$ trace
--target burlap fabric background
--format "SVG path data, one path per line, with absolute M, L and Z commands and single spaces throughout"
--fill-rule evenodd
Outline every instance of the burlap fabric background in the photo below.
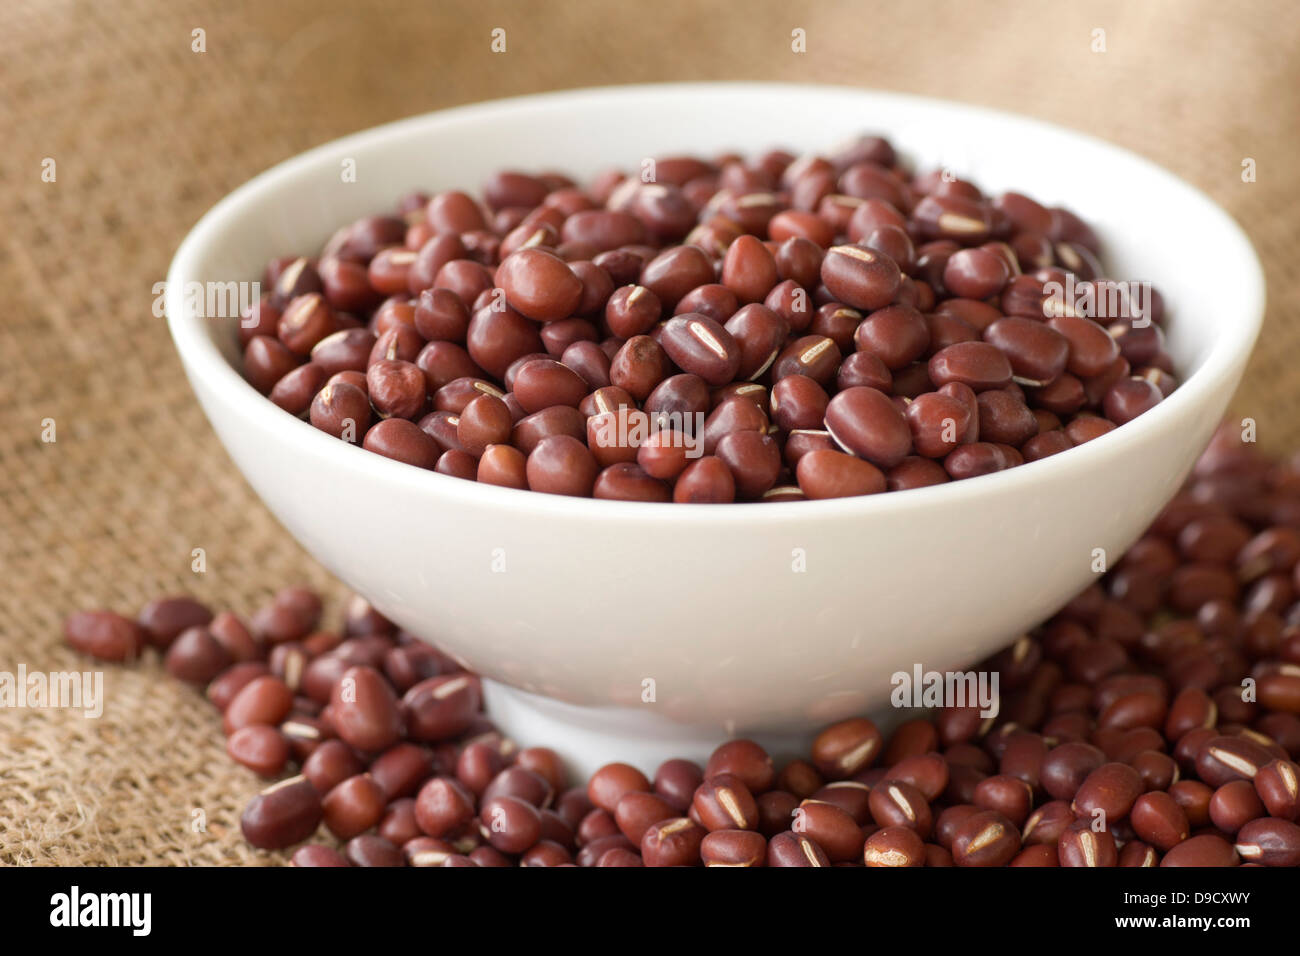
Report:
M 1299 206 L 1300 10 L 1294 2 L 933 3 L 699 2 L 614 3 L 465 0 L 444 3 L 192 2 L 9 0 L 0 16 L 0 359 L 0 671 L 69 669 L 87 664 L 61 647 L 60 621 L 71 608 L 102 604 L 130 612 L 158 592 L 190 591 L 220 606 L 249 612 L 279 584 L 300 580 L 338 590 L 267 513 L 218 446 L 184 380 L 163 322 L 151 314 L 153 291 L 181 237 L 208 206 L 255 173 L 316 143 L 400 116 L 493 97 L 584 85 L 692 79 L 773 79 L 846 83 L 914 91 L 1013 109 L 1087 131 L 1127 146 L 1180 173 L 1234 212 L 1252 236 L 1268 268 L 1269 323 L 1235 407 L 1259 419 L 1261 441 L 1273 450 L 1300 446 L 1300 350 Z M 238 813 L 257 781 L 227 760 L 212 709 L 150 662 L 106 671 L 107 711 L 96 721 L 65 711 L 0 711 L 0 863 L 246 863 L 281 859 L 247 849 L 238 835 Z M 1188 282 L 1214 281 L 1213 263 L 1188 263 Z M 507 29 L 508 54 L 488 51 L 494 27 Z M 791 29 L 807 30 L 807 54 L 790 52 Z M 1247 156 L 1257 161 L 1258 182 L 1242 183 L 1240 165 Z M 207 549 L 207 574 L 189 570 L 194 547 Z M 206 30 L 206 53 L 191 52 L 192 29 Z M 42 159 L 57 162 L 57 182 L 41 182 Z M 1106 53 L 1090 50 L 1095 28 L 1106 30 Z M 40 440 L 46 418 L 56 420 L 56 443 Z M 190 827 L 196 809 L 206 817 L 205 833 Z

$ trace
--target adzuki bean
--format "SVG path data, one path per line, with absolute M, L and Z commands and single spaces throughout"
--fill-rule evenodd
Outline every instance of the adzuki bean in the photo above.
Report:
M 392 215 L 369 216 L 338 229 L 317 258 L 277 257 L 265 271 L 271 291 L 243 315 L 238 333 L 245 378 L 275 404 L 327 434 L 406 464 L 484 484 L 585 497 L 694 503 L 845 497 L 916 488 L 984 475 L 1071 450 L 1156 407 L 1179 383 L 1165 345 L 1163 301 L 1155 291 L 1132 303 L 1127 286 L 1098 277 L 1097 238 L 1080 217 L 1013 192 L 994 197 L 934 170 L 907 174 L 884 139 L 864 137 L 876 146 L 852 155 L 796 159 L 776 149 L 755 160 L 660 157 L 653 183 L 612 170 L 583 187 L 564 176 L 504 170 L 487 177 L 483 205 L 462 190 L 407 194 Z M 533 462 L 540 439 L 561 433 L 584 445 L 601 469 L 634 462 L 637 439 L 618 443 L 632 453 L 621 457 L 592 437 L 593 395 L 612 386 L 622 390 L 631 413 L 707 414 L 740 385 L 755 382 L 766 441 L 745 438 L 702 469 L 698 447 L 669 467 L 591 473 L 591 459 L 570 443 L 555 443 Z M 1269 675 L 1260 693 L 1300 708 L 1300 681 Z M 819 455 L 797 472 L 806 451 L 842 450 L 862 463 Z M 1053 291 L 1071 281 L 1087 295 L 1068 303 Z M 1255 590 L 1257 601 L 1286 603 L 1274 584 Z M 808 447 L 808 433 L 826 430 L 834 444 Z M 702 454 L 712 456 L 725 431 L 711 430 Z
M 482 717 L 478 678 L 385 619 L 361 598 L 350 605 L 342 632 L 321 630 L 321 599 L 301 586 L 282 589 L 248 621 L 173 597 L 149 604 L 138 620 L 103 610 L 72 615 L 65 626 L 68 643 L 80 652 L 125 658 L 144 651 L 146 622 L 171 671 L 205 690 L 223 716 L 229 755 L 261 775 L 294 774 L 253 797 L 240 820 L 247 841 L 262 849 L 282 849 L 307 840 L 323 821 L 345 848 L 300 847 L 293 865 L 570 865 L 1171 866 L 1300 865 L 1297 768 L 1300 724 L 1286 696 L 1243 701 L 1241 677 L 1290 677 L 1295 666 L 1294 597 L 1279 611 L 1249 608 L 1250 588 L 1227 591 L 1210 569 L 1224 570 L 1234 582 L 1293 576 L 1298 557 L 1287 526 L 1269 524 L 1300 499 L 1294 464 L 1263 461 L 1225 429 L 1197 465 L 1188 484 L 1128 555 L 1048 621 L 980 665 L 998 672 L 1008 693 L 998 717 L 985 720 L 974 707 L 947 707 L 903 724 L 886 740 L 867 718 L 846 718 L 817 733 L 808 756 L 776 767 L 760 744 L 742 738 L 720 745 L 703 767 L 686 760 L 667 760 L 651 779 L 631 764 L 611 763 L 572 788 L 557 753 L 542 747 L 519 751 Z M 1171 585 L 1190 567 L 1192 587 L 1146 591 L 1137 572 Z M 1272 488 L 1266 510 L 1258 494 L 1224 493 L 1241 487 Z M 1250 625 L 1275 615 L 1272 639 Z

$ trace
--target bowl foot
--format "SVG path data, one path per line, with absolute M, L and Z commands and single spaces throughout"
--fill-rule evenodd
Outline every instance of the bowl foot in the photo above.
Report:
M 712 751 L 729 737 L 751 737 L 767 749 L 779 765 L 784 759 L 807 754 L 813 735 L 801 733 L 730 732 L 722 726 L 683 724 L 644 710 L 613 706 L 593 707 L 572 705 L 486 679 L 482 681 L 485 710 L 499 730 L 521 747 L 546 746 L 558 752 L 576 778 L 584 780 L 604 764 L 616 761 L 632 764 L 651 777 L 662 761 L 679 756 L 704 765 Z

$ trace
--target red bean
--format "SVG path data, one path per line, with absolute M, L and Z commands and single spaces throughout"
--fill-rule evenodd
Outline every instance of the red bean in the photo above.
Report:
M 173 642 L 166 653 L 165 666 L 169 673 L 181 680 L 200 685 L 206 684 L 228 667 L 233 661 L 231 654 L 221 642 L 214 637 L 208 628 L 200 626 L 186 628 Z
M 593 487 L 593 497 L 615 500 L 666 502 L 671 500 L 671 492 L 665 483 L 648 475 L 637 465 L 631 462 L 621 462 L 606 467 L 598 474 Z
M 994 388 L 1002 388 L 1011 382 L 1012 368 L 1005 354 L 993 345 L 985 342 L 963 342 L 949 346 L 934 354 L 929 360 L 928 369 L 931 380 L 939 386 L 955 382 L 967 385 L 977 392 Z
M 479 483 L 495 485 L 522 490 L 527 490 L 526 465 L 526 457 L 514 447 L 504 444 L 494 444 L 488 446 L 479 460 L 476 479 Z
M 912 445 L 917 454 L 932 458 L 942 458 L 962 443 L 969 431 L 972 417 L 972 410 L 966 402 L 942 392 L 934 392 L 920 395 L 907 406 L 905 418 L 911 432 Z
M 361 751 L 381 751 L 397 742 L 402 730 L 402 717 L 395 694 L 386 679 L 373 668 L 361 666 L 346 670 L 332 692 L 330 703 L 332 714 L 331 722 L 339 736 L 347 743 Z
M 1064 315 L 1047 319 L 1047 326 L 1061 334 L 1069 343 L 1069 358 L 1066 366 L 1071 373 L 1082 378 L 1099 375 L 1119 356 L 1119 349 L 1113 338 L 1101 326 L 1089 319 L 1070 315 Z
M 881 468 L 892 468 L 912 451 L 912 433 L 904 416 L 887 396 L 874 389 L 858 386 L 838 393 L 828 404 L 825 419 L 825 427 L 837 443 L 847 451 Z
M 959 866 L 1000 866 L 1009 863 L 1021 849 L 1021 843 L 1018 831 L 1012 823 L 998 812 L 977 810 L 958 825 L 952 836 L 952 861 Z
M 510 365 L 522 356 L 543 352 L 543 345 L 536 324 L 512 308 L 500 309 L 489 307 L 473 312 L 466 334 L 466 349 L 472 362 L 498 380 L 502 379 Z M 453 343 L 443 343 L 442 354 L 455 357 L 458 364 L 457 371 L 446 380 L 475 372 L 465 370 L 464 357 L 445 347 Z M 439 357 L 436 353 L 420 364 L 429 378 L 431 368 L 436 368 L 434 358 Z M 426 350 L 438 343 L 430 343 Z
M 1106 392 L 1103 402 L 1103 408 L 1108 419 L 1120 426 L 1154 407 L 1162 400 L 1163 396 L 1156 386 L 1142 378 L 1131 377 L 1120 379 Z
M 640 285 L 627 285 L 615 290 L 605 306 L 605 321 L 612 333 L 626 339 L 649 332 L 659 320 L 663 310 L 658 297 L 649 289 Z
M 503 290 L 510 305 L 524 315 L 538 321 L 554 321 L 572 315 L 582 296 L 582 283 L 565 262 L 551 253 L 539 248 L 526 248 L 507 256 L 498 268 L 496 281 Z
M 1239 859 L 1233 846 L 1221 837 L 1210 834 L 1202 834 L 1183 841 L 1166 853 L 1160 863 L 1161 867 L 1231 867 L 1239 864 Z
M 326 794 L 322 801 L 323 820 L 328 829 L 340 840 L 348 840 L 377 825 L 383 814 L 386 803 L 384 792 L 369 774 L 360 774 L 342 781 Z
M 690 245 L 672 247 L 661 252 L 645 264 L 640 276 L 640 284 L 653 292 L 665 308 L 672 309 L 683 296 L 698 286 L 714 281 L 714 271 L 709 259 L 701 249 Z
M 986 247 L 959 250 L 948 259 L 943 272 L 943 284 L 955 295 L 976 299 L 983 299 L 997 294 L 1011 277 L 1011 270 L 1003 258 Z
M 224 710 L 223 727 L 226 733 L 230 734 L 244 727 L 257 724 L 278 725 L 291 711 L 293 704 L 293 692 L 278 678 L 268 675 L 254 677 L 236 693 Z
M 176 596 L 156 599 L 147 603 L 137 616 L 137 622 L 143 630 L 145 640 L 154 647 L 166 648 L 186 629 L 207 625 L 212 619 L 212 611 L 196 600 L 187 596 Z
M 393 418 L 378 423 L 364 434 L 363 447 L 385 457 L 421 468 L 432 469 L 436 465 L 441 452 L 437 442 L 411 421 L 399 418 Z
M 610 378 L 612 385 L 626 390 L 636 401 L 644 401 L 667 375 L 668 358 L 660 344 L 647 335 L 639 335 L 627 340 L 619 349 L 611 361 Z
M 762 302 L 779 278 L 776 261 L 772 254 L 760 240 L 753 236 L 742 235 L 731 244 L 723 260 L 721 275 L 722 283 L 736 293 L 738 299 L 744 304 Z
M 858 309 L 873 310 L 882 308 L 891 302 L 898 288 L 901 275 L 894 261 L 870 248 L 860 245 L 832 246 L 827 252 L 821 267 L 821 280 L 838 300 Z
M 314 787 L 302 777 L 293 777 L 275 784 L 260 793 L 248 804 L 241 817 L 241 829 L 246 840 L 255 847 L 266 849 L 280 849 L 306 839 L 314 833 L 322 817 L 321 799 Z
M 780 474 L 782 464 L 780 449 L 776 441 L 769 436 L 755 431 L 738 431 L 722 436 L 716 447 L 716 455 L 730 470 L 734 479 L 737 493 L 745 498 L 757 499 L 774 486 Z
M 434 742 L 453 737 L 467 728 L 480 707 L 481 699 L 478 679 L 468 674 L 455 674 L 430 678 L 409 689 L 403 697 L 404 708 L 407 715 L 407 733 L 413 739 Z
M 1240 858 L 1248 863 L 1259 863 L 1266 866 L 1282 866 L 1291 867 L 1300 866 L 1300 826 L 1287 820 L 1269 818 L 1256 820 L 1246 823 L 1237 834 L 1234 848 Z
M 697 313 L 689 313 L 673 318 L 664 326 L 660 343 L 670 359 L 686 372 L 697 375 L 710 385 L 723 385 L 733 380 L 739 368 L 742 352 L 735 340 L 725 328 L 712 319 Z M 635 396 L 637 390 L 628 389 Z
M 476 457 L 481 457 L 489 445 L 506 443 L 510 440 L 514 424 L 510 411 L 501 398 L 487 394 L 481 394 L 471 400 L 458 415 L 456 426 L 456 436 L 461 449 Z
M 811 335 L 798 338 L 788 344 L 778 355 L 772 367 L 772 377 L 775 382 L 789 375 L 807 375 L 825 388 L 835 379 L 841 360 L 840 350 L 833 340 L 826 336 Z
M 420 790 L 415 802 L 415 818 L 422 832 L 432 837 L 441 837 L 454 831 L 474 818 L 474 799 L 455 779 L 439 777 L 426 782 Z
M 710 831 L 725 829 L 752 830 L 758 825 L 758 808 L 751 792 L 741 779 L 727 772 L 704 781 L 696 791 L 692 803 L 692 811 L 704 828 Z
M 612 815 L 623 796 L 630 792 L 639 792 L 648 793 L 651 789 L 650 781 L 637 769 L 627 764 L 619 763 L 611 763 L 602 767 L 593 774 L 588 783 L 587 794 L 592 804 Z
M 800 458 L 796 471 L 799 487 L 808 498 L 821 499 L 880 493 L 886 489 L 885 479 L 881 471 L 869 462 L 834 450 L 825 449 L 808 452 Z
M 558 434 L 542 438 L 528 455 L 526 466 L 527 484 L 533 491 L 584 497 L 591 494 L 599 469 L 595 458 L 584 443 L 570 435 Z
M 68 616 L 64 624 L 64 635 L 69 645 L 76 650 L 101 660 L 116 662 L 133 660 L 141 651 L 144 643 L 144 631 L 136 622 L 110 611 L 78 611 Z
M 693 503 L 700 504 L 727 503 L 735 500 L 736 485 L 730 469 L 719 457 L 709 455 L 702 457 L 688 464 L 678 477 L 673 490 L 673 500 L 679 503 Z
M 280 341 L 292 354 L 306 357 L 319 342 L 337 330 L 337 318 L 329 305 L 317 291 L 306 295 L 300 295 L 288 302 L 277 325 L 277 334 Z
M 227 753 L 234 760 L 264 777 L 274 777 L 280 773 L 289 759 L 290 751 L 288 742 L 278 729 L 264 725 L 250 725 L 236 731 L 228 737 L 226 744 Z

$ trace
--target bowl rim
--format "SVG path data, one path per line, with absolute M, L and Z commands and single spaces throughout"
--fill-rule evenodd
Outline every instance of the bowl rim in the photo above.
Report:
M 727 526 L 752 522 L 760 513 L 768 524 L 863 517 L 887 511 L 904 514 L 946 505 L 977 505 L 988 495 L 1032 494 L 1037 483 L 1068 478 L 1068 471 L 1097 466 L 1123 467 L 1160 429 L 1169 427 L 1208 393 L 1225 388 L 1236 367 L 1246 360 L 1261 328 L 1265 303 L 1264 273 L 1252 244 L 1237 222 L 1207 195 L 1151 160 L 1089 134 L 1030 117 L 977 105 L 906 93 L 841 85 L 751 82 L 693 82 L 587 87 L 488 100 L 411 116 L 332 140 L 282 161 L 230 192 L 199 219 L 178 247 L 168 271 L 165 304 L 169 329 L 189 376 L 200 380 L 226 403 L 232 415 L 257 422 L 267 436 L 305 457 L 339 455 L 336 467 L 350 466 L 375 481 L 456 504 L 491 507 L 515 513 L 592 520 L 620 519 L 654 524 L 709 521 Z M 690 99 L 703 93 L 808 95 L 821 92 L 959 113 L 1034 132 L 1065 136 L 1167 182 L 1203 218 L 1217 219 L 1215 246 L 1228 253 L 1241 277 L 1239 314 L 1221 326 L 1199 368 L 1153 410 L 1081 446 L 1000 472 L 908 491 L 830 499 L 686 505 L 569 497 L 483 484 L 417 468 L 342 442 L 268 403 L 220 353 L 206 319 L 189 312 L 184 293 L 186 282 L 200 280 L 199 263 L 223 242 L 225 221 L 346 150 L 400 141 L 418 130 L 470 116 L 489 118 L 535 107 L 581 106 L 646 95 Z

